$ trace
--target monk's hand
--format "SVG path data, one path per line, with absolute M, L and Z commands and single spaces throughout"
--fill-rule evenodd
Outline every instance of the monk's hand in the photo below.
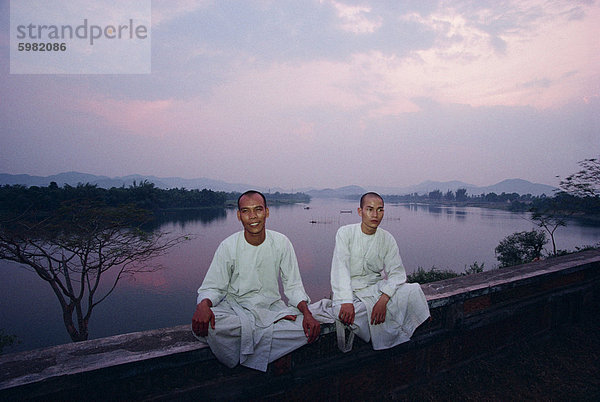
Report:
M 385 322 L 387 307 L 387 303 L 390 298 L 387 294 L 383 293 L 374 306 L 372 311 L 371 318 L 371 324 L 376 325 Z
M 208 299 L 203 299 L 197 306 L 192 319 L 192 329 L 195 334 L 202 337 L 206 337 L 208 335 L 208 331 L 209 325 L 213 330 L 215 327 L 215 317 L 213 312 L 211 308 L 213 303 Z
M 296 315 L 287 315 L 275 321 L 275 323 L 279 321 L 284 320 L 295 321 L 297 317 Z
M 355 316 L 355 311 L 353 303 L 342 303 L 340 309 L 339 318 L 341 322 L 347 325 L 349 325 L 353 324 Z
M 321 327 L 319 322 L 313 317 L 311 313 L 303 314 L 303 321 L 302 325 L 303 325 L 304 332 L 308 339 L 308 344 L 313 342 L 319 337 Z
M 313 317 L 309 309 L 306 301 L 301 301 L 297 306 L 303 315 L 303 319 L 302 323 L 304 332 L 308 340 L 308 344 L 313 342 L 319 337 L 321 327 L 319 322 Z

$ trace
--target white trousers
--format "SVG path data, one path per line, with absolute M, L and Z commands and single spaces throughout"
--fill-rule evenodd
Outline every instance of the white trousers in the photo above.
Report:
M 417 327 L 427 320 L 430 316 L 427 301 L 419 284 L 413 283 L 406 283 L 399 286 L 394 295 L 388 303 L 385 322 L 375 325 L 370 324 L 372 310 L 380 295 L 375 286 L 365 291 L 359 296 L 355 295 L 353 302 L 355 313 L 354 323 L 348 328 L 338 320 L 341 305 L 334 306 L 333 313 L 337 320 L 338 346 L 341 351 L 346 352 L 351 350 L 353 337 L 347 334 L 343 336 L 344 331 L 351 331 L 366 342 L 372 341 L 373 349 L 378 350 L 387 349 L 409 340 Z
M 235 367 L 238 363 L 244 366 L 265 372 L 269 363 L 281 357 L 306 344 L 307 340 L 303 327 L 303 314 L 298 314 L 295 321 L 282 319 L 266 328 L 254 327 L 251 334 L 242 335 L 242 327 L 240 318 L 225 302 L 212 308 L 215 318 L 215 329 L 209 328 L 207 338 L 196 337 L 207 343 L 218 360 L 230 368 Z M 322 323 L 333 322 L 329 300 L 322 300 L 308 306 L 315 319 Z

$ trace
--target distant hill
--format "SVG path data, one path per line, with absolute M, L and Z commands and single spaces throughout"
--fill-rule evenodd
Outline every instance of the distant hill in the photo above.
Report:
M 358 194 L 362 194 L 366 192 L 365 189 L 359 186 L 351 185 L 353 186 L 346 186 L 334 189 L 328 188 L 319 190 L 313 189 L 303 191 L 312 197 L 319 198 L 337 198 L 349 196 Z
M 111 178 L 106 176 L 99 176 L 76 172 L 68 172 L 44 177 L 39 176 L 0 174 L 0 185 L 10 184 L 9 185 L 19 184 L 27 186 L 47 186 L 52 182 L 56 182 L 58 186 L 62 187 L 66 184 L 73 186 L 89 183 L 102 188 L 120 187 L 123 186 L 128 187 L 135 182 L 139 183 L 145 180 L 149 182 L 154 183 L 156 187 L 164 189 L 173 188 L 200 189 L 210 189 L 216 191 L 222 191 L 231 192 L 233 191 L 242 192 L 252 188 L 261 191 L 266 191 L 269 189 L 258 188 L 245 184 L 233 183 L 205 178 L 187 179 L 176 177 L 159 178 L 155 176 L 135 175 L 131 175 Z
M 139 183 L 145 180 L 153 183 L 159 188 L 211 189 L 215 191 L 238 192 L 254 189 L 265 192 L 290 192 L 281 188 L 266 188 L 240 183 L 229 183 L 224 181 L 205 178 L 186 179 L 177 177 L 162 177 L 139 175 L 132 175 L 117 177 L 100 176 L 77 172 L 67 172 L 44 177 L 22 174 L 16 175 L 0 174 L 0 185 L 48 186 L 51 182 L 55 182 L 61 187 L 67 184 L 74 186 L 89 183 L 104 188 L 130 186 L 135 182 Z M 338 198 L 361 194 L 367 191 L 376 191 L 383 195 L 404 195 L 413 193 L 424 194 L 436 190 L 444 192 L 465 188 L 468 195 L 476 195 L 493 192 L 498 194 L 505 193 L 531 194 L 537 196 L 544 194 L 552 196 L 557 188 L 543 184 L 535 183 L 520 179 L 507 179 L 490 186 L 477 186 L 459 181 L 440 182 L 436 181 L 426 181 L 416 185 L 404 187 L 371 187 L 367 188 L 355 185 L 346 186 L 333 189 L 329 188 L 324 189 L 308 188 L 292 190 L 306 193 L 315 198 Z
M 426 181 L 416 185 L 404 187 L 371 187 L 366 189 L 359 186 L 347 186 L 334 189 L 325 189 L 321 190 L 311 189 L 302 190 L 315 198 L 331 198 L 362 194 L 367 191 L 374 191 L 384 195 L 405 195 L 415 193 L 422 195 L 438 189 L 444 193 L 450 190 L 454 192 L 458 189 L 462 188 L 466 189 L 468 195 L 479 195 L 483 193 L 517 193 L 521 195 L 530 194 L 536 196 L 545 195 L 552 196 L 557 188 L 548 185 L 535 183 L 520 179 L 507 179 L 490 186 L 477 186 L 459 181 L 437 182 L 439 181 Z
M 449 181 L 445 182 L 431 181 L 426 181 L 416 185 L 398 188 L 380 188 L 373 190 L 385 194 L 404 195 L 413 193 L 426 194 L 437 189 L 444 193 L 450 190 L 455 192 L 458 189 L 463 188 L 467 190 L 467 194 L 472 195 L 479 195 L 483 193 L 517 193 L 521 195 L 530 194 L 535 196 L 539 196 L 543 194 L 550 196 L 554 194 L 557 188 L 549 185 L 534 183 L 521 179 L 508 179 L 489 186 L 477 186 L 467 183 L 459 181 Z
M 502 192 L 511 193 L 539 195 L 545 194 L 549 196 L 552 196 L 558 188 L 544 184 L 534 183 L 521 179 L 506 179 L 492 186 L 486 187 L 478 187 L 479 191 L 487 193 L 494 192 L 500 195 Z M 470 193 L 474 195 L 478 193 Z

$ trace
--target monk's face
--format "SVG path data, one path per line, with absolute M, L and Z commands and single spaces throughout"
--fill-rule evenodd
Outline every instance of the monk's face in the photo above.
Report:
M 264 238 L 265 232 L 265 225 L 266 219 L 269 215 L 269 209 L 266 207 L 262 198 L 259 194 L 249 194 L 242 197 L 239 202 L 239 208 L 236 215 L 243 225 L 246 237 L 248 240 L 248 236 L 256 236 Z
M 361 227 L 364 234 L 374 234 L 382 220 L 384 215 L 384 204 L 382 199 L 373 195 L 369 195 L 364 198 L 362 207 L 358 207 L 358 213 L 362 220 Z

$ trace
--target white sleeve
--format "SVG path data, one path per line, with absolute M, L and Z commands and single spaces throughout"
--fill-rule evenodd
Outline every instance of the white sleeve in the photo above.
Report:
M 227 249 L 225 242 L 222 242 L 217 249 L 210 266 L 206 274 L 202 284 L 198 290 L 197 303 L 200 303 L 203 299 L 207 298 L 211 300 L 213 306 L 217 306 L 227 293 L 228 288 L 231 278 L 231 273 L 234 263 Z
M 344 227 L 337 230 L 331 269 L 331 286 L 333 295 L 332 298 L 333 305 L 336 306 L 345 303 L 352 303 L 353 297 L 350 270 L 350 258 L 349 239 L 345 232 Z
M 282 255 L 281 256 L 280 272 L 282 284 L 285 296 L 288 298 L 288 303 L 296 308 L 301 301 L 305 301 L 310 305 L 310 299 L 304 289 L 300 274 L 296 255 L 291 243 L 287 237 L 283 237 L 282 243 L 280 246 Z
M 379 282 L 378 288 L 381 292 L 386 294 L 390 297 L 392 297 L 400 285 L 406 282 L 406 272 L 399 251 L 396 241 L 391 234 L 386 237 L 385 245 L 386 251 L 384 258 L 384 267 L 387 277 L 388 278 Z

